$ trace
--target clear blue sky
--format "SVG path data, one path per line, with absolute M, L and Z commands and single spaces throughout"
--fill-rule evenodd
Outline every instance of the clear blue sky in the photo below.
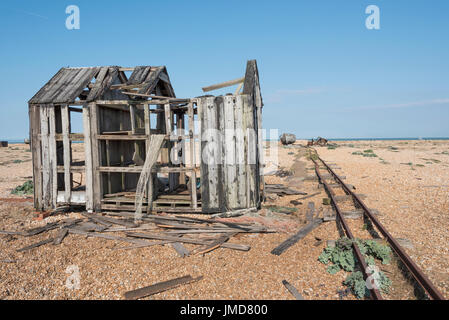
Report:
M 166 65 L 178 97 L 191 97 L 203 94 L 200 87 L 243 76 L 247 59 L 257 59 L 264 101 L 264 127 L 291 132 L 302 138 L 321 136 L 331 138 L 366 137 L 449 137 L 449 0 L 422 1 L 338 0 L 318 1 L 150 1 L 74 1 L 2 1 L 0 5 L 0 64 L 2 72 L 0 79 L 0 139 L 22 139 L 28 135 L 28 100 L 63 66 L 134 65 Z M 365 7 L 375 3 L 380 9 L 380 30 L 368 30 L 365 26 Z M 73 3 L 80 8 L 80 30 L 67 30 L 65 8 Z

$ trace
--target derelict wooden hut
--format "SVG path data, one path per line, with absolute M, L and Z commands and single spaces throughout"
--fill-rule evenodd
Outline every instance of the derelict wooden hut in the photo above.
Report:
M 35 209 L 50 210 L 69 205 L 85 206 L 87 211 L 134 211 L 138 208 L 144 211 L 189 212 L 215 213 L 260 206 L 263 182 L 261 178 L 262 148 L 261 117 L 262 103 L 256 61 L 248 61 L 245 77 L 231 82 L 241 84 L 236 94 L 215 97 L 210 96 L 182 99 L 176 97 L 165 67 L 140 66 L 133 68 L 124 68 L 116 66 L 83 68 L 63 68 L 29 100 L 30 132 L 32 147 Z M 73 161 L 73 147 L 76 142 L 83 142 L 84 156 L 83 161 Z M 72 132 L 73 114 L 82 114 L 82 132 Z M 227 86 L 225 83 L 210 88 Z M 234 129 L 244 134 L 233 134 Z M 83 177 L 75 180 L 74 175 Z

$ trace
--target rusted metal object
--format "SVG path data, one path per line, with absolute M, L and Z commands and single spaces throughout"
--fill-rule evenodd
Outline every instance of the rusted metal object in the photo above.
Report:
M 324 146 L 328 144 L 328 140 L 324 138 L 320 137 L 318 137 L 317 140 L 311 139 L 312 140 L 307 142 L 307 146 L 314 146 L 312 145 Z
M 320 180 L 323 184 L 325 188 L 328 192 L 337 213 L 337 217 L 338 217 L 343 227 L 348 238 L 355 241 L 355 239 L 336 201 L 335 200 L 335 195 L 332 189 L 328 185 L 321 175 L 318 163 L 313 159 L 315 166 L 316 173 Z M 361 266 L 361 270 L 364 276 L 364 280 L 368 279 L 371 274 L 368 273 L 368 266 L 360 250 L 354 241 L 352 243 L 353 249 L 359 262 Z M 381 300 L 383 299 L 378 289 L 373 286 L 370 290 L 371 295 L 373 299 L 377 300 Z
M 338 183 L 340 183 L 344 190 L 349 194 L 350 194 L 363 210 L 365 214 L 373 223 L 386 239 L 390 245 L 397 254 L 403 263 L 404 263 L 415 279 L 424 289 L 430 297 L 435 300 L 444 300 L 444 297 L 430 280 L 414 262 L 401 246 L 385 228 L 358 196 L 350 190 L 350 189 L 330 167 L 319 157 L 318 158 L 332 175 Z M 313 160 L 316 166 L 318 164 Z

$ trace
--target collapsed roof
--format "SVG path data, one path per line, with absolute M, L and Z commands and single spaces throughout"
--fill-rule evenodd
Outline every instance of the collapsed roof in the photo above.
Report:
M 117 66 L 104 66 L 97 67 L 61 68 L 29 101 L 30 104 L 62 104 L 73 103 L 76 101 L 91 102 L 102 97 L 108 92 L 116 98 L 125 99 L 129 98 L 119 90 L 133 90 L 139 94 L 151 94 L 159 82 L 163 82 L 161 95 L 175 97 L 174 91 L 171 85 L 169 77 L 165 66 L 138 66 L 134 68 L 124 68 Z M 128 80 L 125 73 L 127 71 L 133 71 Z

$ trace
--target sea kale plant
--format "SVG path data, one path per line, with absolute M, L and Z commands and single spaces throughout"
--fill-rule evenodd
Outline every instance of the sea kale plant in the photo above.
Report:
M 364 257 L 366 262 L 372 269 L 376 270 L 376 279 L 380 290 L 387 294 L 392 281 L 381 271 L 377 271 L 375 264 L 375 260 L 380 260 L 382 264 L 389 264 L 391 260 L 391 247 L 374 240 L 363 240 L 357 239 L 353 241 L 347 238 L 342 238 L 336 241 L 335 246 L 330 246 L 326 247 L 318 258 L 321 263 L 328 265 L 327 272 L 334 274 L 342 270 L 350 273 L 343 284 L 349 287 L 357 298 L 362 298 L 369 295 L 369 291 L 361 271 L 356 268 L 357 263 L 352 246 L 355 243 Z

